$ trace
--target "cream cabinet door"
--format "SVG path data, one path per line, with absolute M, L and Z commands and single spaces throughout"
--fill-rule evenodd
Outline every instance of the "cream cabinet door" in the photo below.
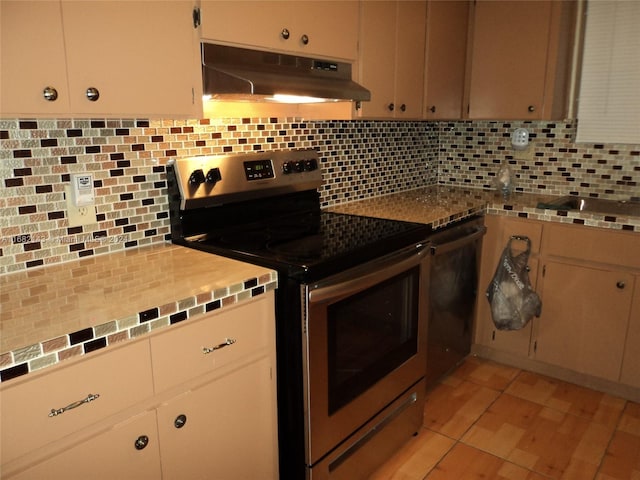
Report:
M 417 119 L 422 117 L 422 102 L 424 91 L 424 60 L 426 9 L 426 1 L 376 1 L 361 3 L 359 53 L 359 82 L 371 91 L 371 101 L 362 103 L 359 115 L 366 118 L 384 118 Z
M 614 381 L 619 380 L 623 356 L 623 350 L 631 308 L 634 279 L 633 275 L 624 271 L 608 270 L 546 260 L 541 280 L 542 286 L 542 312 L 534 333 L 534 348 L 533 357 L 537 360 L 579 372 Z
M 65 451 L 14 476 L 2 477 L 8 480 L 59 479 L 74 479 L 109 480 L 120 479 L 157 480 L 161 478 L 159 450 L 155 411 L 150 411 L 130 419 L 105 432 L 92 437 Z
M 194 117 L 202 108 L 198 33 L 193 24 L 193 1 L 90 1 L 62 0 L 62 11 L 66 49 L 72 114 L 97 116 L 101 115 L 136 116 L 173 116 Z M 99 99 L 91 102 L 86 96 L 89 88 L 98 89 Z
M 274 366 L 270 358 L 266 357 L 241 368 L 200 388 L 189 391 L 158 408 L 158 425 L 160 436 L 163 480 L 205 480 L 216 478 L 228 480 L 268 479 L 277 480 L 278 473 L 277 422 Z
M 245 1 L 229 1 L 203 0 L 201 4 L 202 20 L 202 38 L 207 41 L 303 55 L 354 60 L 357 54 L 358 2 L 354 0 L 331 1 L 308 0 L 294 2 L 286 1 L 249 0 Z
M 635 281 L 633 297 L 633 301 L 625 345 L 622 369 L 620 379 L 621 383 L 635 387 L 640 388 L 640 293 L 640 276 L 635 276 Z
M 429 0 L 427 5 L 425 85 L 425 118 L 432 120 L 441 119 L 463 119 L 463 106 L 467 49 L 467 36 L 469 24 L 469 13 L 471 1 L 466 0 Z
M 0 116 L 31 116 L 38 114 L 53 116 L 67 112 L 69 108 L 69 99 L 60 2 L 54 1 L 1 0 L 0 5 Z M 55 90 L 58 97 L 54 100 L 46 100 L 44 94 L 45 87 Z

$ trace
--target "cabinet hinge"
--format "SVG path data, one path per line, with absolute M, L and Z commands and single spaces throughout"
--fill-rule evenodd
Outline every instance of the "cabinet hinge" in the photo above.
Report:
M 537 341 L 534 341 L 533 350 L 535 354 L 537 351 Z
M 495 340 L 495 335 L 496 333 L 494 329 L 492 332 L 492 340 Z
M 543 265 L 542 272 L 542 276 L 544 277 L 546 273 L 546 265 Z
M 192 15 L 193 23 L 194 28 L 198 28 L 201 24 L 201 17 L 200 8 L 196 7 L 194 7 Z

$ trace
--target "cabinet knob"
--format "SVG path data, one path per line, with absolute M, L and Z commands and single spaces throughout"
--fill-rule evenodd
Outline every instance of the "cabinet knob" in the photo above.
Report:
M 289 39 L 290 35 L 290 33 L 288 29 L 287 28 L 283 28 L 281 32 L 281 37 L 286 40 Z
M 624 289 L 625 287 L 625 282 L 623 281 L 619 281 L 616 283 L 616 287 L 619 289 Z
M 533 105 L 529 105 L 527 110 L 531 113 L 535 112 L 535 106 Z
M 400 109 L 403 112 L 407 111 L 406 110 L 406 104 L 401 104 Z
M 182 414 L 181 414 L 177 416 L 174 421 L 174 427 L 179 429 L 180 428 L 181 428 L 186 424 L 187 420 L 187 419 L 186 415 Z
M 435 113 L 436 111 L 436 106 L 434 105 L 435 106 L 431 106 L 429 109 L 429 110 L 431 113 Z
M 58 93 L 56 89 L 52 87 L 48 86 L 46 87 L 45 87 L 43 91 L 43 95 L 44 99 L 51 102 L 56 100 L 58 97 Z
M 390 103 L 388 106 L 388 110 L 390 111 L 394 111 L 395 107 L 394 103 Z
M 100 96 L 99 90 L 94 87 L 88 87 L 86 91 L 86 96 L 88 100 L 94 102 L 98 100 Z
M 145 449 L 149 442 L 149 437 L 145 435 L 141 435 L 135 440 L 134 445 L 136 449 L 136 450 L 140 450 Z
M 303 45 L 307 45 L 309 42 L 309 37 L 305 34 L 303 34 L 301 38 L 301 41 Z

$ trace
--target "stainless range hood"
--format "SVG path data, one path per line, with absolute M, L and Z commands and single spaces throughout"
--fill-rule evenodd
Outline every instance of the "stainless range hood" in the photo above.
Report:
M 370 100 L 370 91 L 351 80 L 351 63 L 339 62 L 211 44 L 203 43 L 202 48 L 203 70 L 203 94 L 212 98 L 223 100 L 272 100 L 274 95 L 305 97 L 310 99 L 366 101 Z

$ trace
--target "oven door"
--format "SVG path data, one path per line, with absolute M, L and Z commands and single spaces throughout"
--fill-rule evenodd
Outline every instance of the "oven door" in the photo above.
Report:
M 428 293 L 429 257 L 426 244 L 419 244 L 311 285 L 303 286 L 306 300 L 306 310 L 304 330 L 305 362 L 305 385 L 307 464 L 312 467 L 332 450 L 350 437 L 385 408 L 424 377 L 426 366 L 426 316 L 428 312 Z

